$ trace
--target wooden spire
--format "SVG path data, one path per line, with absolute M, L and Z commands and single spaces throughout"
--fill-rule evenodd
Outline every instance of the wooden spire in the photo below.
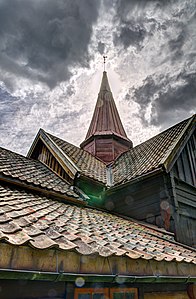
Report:
M 124 129 L 117 109 L 115 104 L 111 90 L 109 84 L 106 71 L 104 71 L 103 74 L 101 85 L 97 101 L 91 123 L 84 142 L 81 145 L 81 147 L 105 162 L 110 162 L 114 160 L 121 153 L 125 151 L 132 146 L 132 142 L 128 139 Z

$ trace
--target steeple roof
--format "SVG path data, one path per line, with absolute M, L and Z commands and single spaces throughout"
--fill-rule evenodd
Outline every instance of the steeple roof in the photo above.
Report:
M 126 134 L 124 129 L 117 109 L 115 104 L 111 90 L 109 84 L 106 71 L 104 71 L 103 74 L 100 90 L 99 92 L 97 101 L 94 112 L 89 129 L 86 136 L 85 141 L 94 135 L 109 135 L 113 134 L 124 139 L 129 140 Z

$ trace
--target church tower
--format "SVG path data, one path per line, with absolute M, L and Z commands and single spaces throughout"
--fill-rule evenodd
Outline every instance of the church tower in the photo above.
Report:
M 127 150 L 132 147 L 132 142 L 127 136 L 124 129 L 117 109 L 115 104 L 111 90 L 109 84 L 106 71 L 104 71 L 101 85 L 97 101 L 92 119 L 85 140 L 80 144 L 81 148 L 85 150 L 101 160 L 107 164 L 115 160 L 119 155 Z

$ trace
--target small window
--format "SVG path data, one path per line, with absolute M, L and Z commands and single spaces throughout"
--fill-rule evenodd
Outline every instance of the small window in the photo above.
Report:
M 138 297 L 137 293 L 137 289 L 133 288 L 113 288 L 111 289 L 110 290 L 110 298 L 113 299 L 137 299 Z
M 138 299 L 138 294 L 137 289 L 133 288 L 110 288 L 112 289 L 106 288 L 95 289 L 91 288 L 83 288 L 81 289 L 75 289 L 75 294 L 74 299 Z
M 95 289 L 93 288 L 83 288 L 81 289 L 75 289 L 75 294 L 74 299 L 108 299 L 109 297 L 108 290 L 110 289 L 106 288 Z

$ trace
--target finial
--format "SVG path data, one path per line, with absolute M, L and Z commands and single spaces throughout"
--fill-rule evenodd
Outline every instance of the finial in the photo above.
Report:
M 104 72 L 105 70 L 105 65 L 107 56 L 103 56 L 104 62 Z

